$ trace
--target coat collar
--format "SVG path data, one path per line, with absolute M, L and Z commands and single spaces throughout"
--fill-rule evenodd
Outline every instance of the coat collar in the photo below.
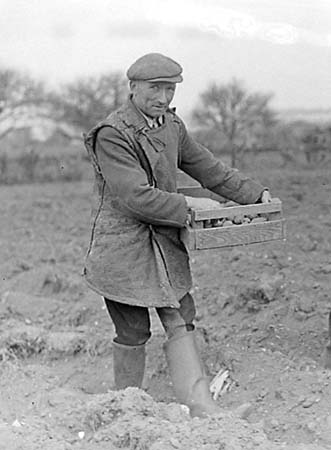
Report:
M 146 132 L 151 130 L 147 122 L 145 115 L 141 112 L 132 99 L 132 94 L 130 94 L 126 102 L 123 106 L 119 111 L 121 118 L 126 125 L 135 129 L 135 131 L 142 131 Z M 168 110 L 165 114 L 165 116 L 168 116 Z M 164 116 L 164 123 L 166 122 L 166 118 Z
M 121 116 L 123 113 L 122 119 L 127 126 L 132 127 L 137 131 L 144 130 L 142 129 L 148 128 L 147 122 L 139 110 L 134 103 L 132 99 L 132 95 L 130 94 L 126 102 L 120 110 Z

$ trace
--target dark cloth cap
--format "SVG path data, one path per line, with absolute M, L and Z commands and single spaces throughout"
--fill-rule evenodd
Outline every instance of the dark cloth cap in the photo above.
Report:
M 131 80 L 138 80 L 155 82 L 162 81 L 177 83 L 182 82 L 183 79 L 181 74 L 183 69 L 179 64 L 170 58 L 158 53 L 150 53 L 141 57 L 132 64 L 127 71 L 127 77 Z

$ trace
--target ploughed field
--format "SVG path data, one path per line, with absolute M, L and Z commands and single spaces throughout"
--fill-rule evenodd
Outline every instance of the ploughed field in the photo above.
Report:
M 1 186 L 0 251 L 1 280 L 0 295 L 0 449 L 12 450 L 113 449 L 161 450 L 170 449 L 241 450 L 252 449 L 331 449 L 331 371 L 323 368 L 320 361 L 328 338 L 327 316 L 331 308 L 330 293 L 331 268 L 330 167 L 315 169 L 269 169 L 258 173 L 259 179 L 271 188 L 272 194 L 282 200 L 288 240 L 261 244 L 192 252 L 191 261 L 194 278 L 194 294 L 197 305 L 197 333 L 202 355 L 211 379 L 222 369 L 227 370 L 226 390 L 217 397 L 224 410 L 217 418 L 190 420 L 185 407 L 175 404 L 162 348 L 164 334 L 156 318 L 152 315 L 153 335 L 148 345 L 148 364 L 143 390 L 113 391 L 111 343 L 114 331 L 100 297 L 87 289 L 80 275 L 89 238 L 91 182 L 13 186 Z

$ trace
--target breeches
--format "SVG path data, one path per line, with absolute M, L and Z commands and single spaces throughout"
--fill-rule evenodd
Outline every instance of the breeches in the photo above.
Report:
M 133 346 L 145 344 L 151 336 L 151 328 L 150 316 L 148 308 L 120 303 L 105 298 L 106 307 L 114 324 L 116 333 L 115 342 L 126 345 Z M 163 307 L 155 308 L 168 338 L 178 334 L 194 330 L 194 322 L 196 312 L 193 298 L 188 292 L 180 301 L 180 308 Z

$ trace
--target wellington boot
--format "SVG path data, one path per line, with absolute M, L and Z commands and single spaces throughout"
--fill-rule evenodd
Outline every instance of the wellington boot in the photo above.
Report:
M 145 366 L 145 360 L 146 356 L 145 349 L 145 345 L 131 346 L 120 344 L 113 342 L 113 356 L 114 380 L 116 389 L 124 389 L 127 387 L 141 387 L 143 381 Z
M 220 413 L 221 409 L 216 402 L 212 399 L 209 389 L 209 380 L 205 373 L 199 354 L 195 340 L 195 332 L 188 332 L 183 335 L 174 336 L 165 343 L 164 347 L 175 394 L 178 401 L 179 402 L 188 406 L 192 417 L 204 417 Z

